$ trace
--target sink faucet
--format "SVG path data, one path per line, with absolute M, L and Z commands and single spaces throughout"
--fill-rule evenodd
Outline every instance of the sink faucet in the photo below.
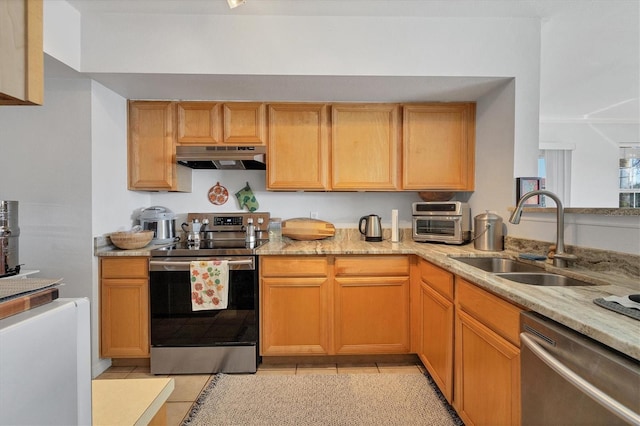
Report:
M 549 191 L 543 190 L 536 190 L 524 194 L 518 203 L 514 211 L 508 221 L 513 224 L 519 224 L 521 217 L 525 201 L 532 196 L 540 195 L 544 195 L 549 197 L 555 201 L 557 208 L 557 234 L 556 251 L 553 257 L 553 266 L 567 268 L 568 266 L 568 261 L 577 259 L 576 255 L 565 253 L 564 240 L 564 210 L 561 202 L 557 195 Z

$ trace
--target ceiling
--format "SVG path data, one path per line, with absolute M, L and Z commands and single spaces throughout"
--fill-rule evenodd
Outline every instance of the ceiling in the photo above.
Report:
M 542 42 L 540 111 L 542 117 L 571 117 L 575 118 L 616 117 L 637 122 L 639 113 L 638 41 L 630 56 L 628 44 L 618 44 L 619 22 L 639 22 L 638 10 L 639 0 L 248 0 L 245 4 L 233 9 L 228 8 L 226 0 L 66 0 L 82 14 L 193 14 L 322 16 L 473 17 L 540 18 L 543 24 Z M 308 101 L 442 101 L 475 100 L 507 81 L 501 78 L 425 77 L 360 77 L 356 79 L 339 76 L 269 76 L 140 74 L 91 74 L 90 77 L 128 98 L 165 99 L 291 100 Z M 561 20 L 572 29 L 566 33 L 545 33 L 544 23 L 551 20 Z M 64 66 L 53 59 L 47 58 L 47 76 L 65 72 Z M 215 93 L 206 93 L 207 87 L 215 87 Z M 545 36 L 554 41 L 545 46 Z

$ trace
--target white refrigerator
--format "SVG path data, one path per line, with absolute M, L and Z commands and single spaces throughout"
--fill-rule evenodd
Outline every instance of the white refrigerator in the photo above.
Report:
M 88 299 L 84 298 L 57 299 L 45 305 L 0 320 L 0 425 L 91 425 L 91 379 L 90 312 Z

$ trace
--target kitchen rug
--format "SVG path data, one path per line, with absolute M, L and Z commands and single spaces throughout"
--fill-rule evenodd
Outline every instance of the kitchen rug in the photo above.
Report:
M 294 425 L 298 426 L 317 425 L 395 425 L 399 426 L 414 425 L 464 425 L 436 388 L 428 376 L 419 374 L 350 374 L 322 375 L 235 375 L 219 374 L 213 377 L 210 384 L 201 395 L 184 422 L 182 426 L 217 425 Z

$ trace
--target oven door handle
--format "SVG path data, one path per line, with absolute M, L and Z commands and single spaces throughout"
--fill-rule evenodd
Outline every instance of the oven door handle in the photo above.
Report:
M 150 260 L 150 265 L 165 266 L 190 266 L 191 262 L 189 261 L 168 261 Z M 229 260 L 226 262 L 230 265 L 253 265 L 253 259 L 244 259 L 242 260 Z
M 548 352 L 525 333 L 520 334 L 521 343 L 526 347 L 545 364 L 570 383 L 605 408 L 620 418 L 633 424 L 640 424 L 640 418 L 637 414 L 604 392 L 587 381 L 565 365 Z

